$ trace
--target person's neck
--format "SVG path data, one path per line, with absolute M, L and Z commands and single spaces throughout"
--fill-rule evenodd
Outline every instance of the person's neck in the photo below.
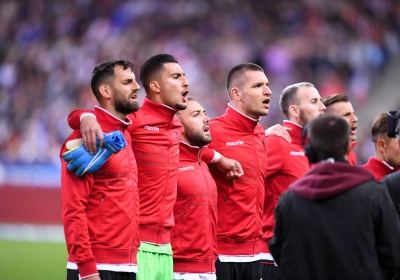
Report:
M 236 106 L 234 104 L 230 103 L 229 104 L 234 110 L 238 112 L 242 115 L 246 117 L 254 120 L 257 121 L 260 119 L 260 116 L 252 116 L 250 115 L 241 108 L 241 106 L 237 106 L 237 103 Z
M 330 163 L 339 162 L 348 163 L 348 161 L 344 158 L 346 157 L 340 157 L 334 158 L 336 157 L 332 157 L 319 161 L 322 162 L 332 162 Z
M 189 142 L 191 141 L 188 141 L 182 137 L 180 141 L 187 145 L 191 147 L 198 148 L 200 149 L 204 147 L 203 146 L 199 146 L 192 143 Z
M 385 161 L 385 159 L 382 153 L 376 150 L 374 154 L 374 157 L 379 160 L 384 161 Z
M 152 93 L 154 94 L 148 93 L 146 91 L 146 97 L 151 101 L 158 104 L 163 104 L 163 102 L 162 102 L 159 94 L 156 94 Z
M 115 110 L 115 107 L 112 106 L 108 104 L 101 104 L 100 102 L 100 107 L 108 112 L 115 117 L 123 121 L 125 121 L 126 117 L 126 114 L 124 114 Z

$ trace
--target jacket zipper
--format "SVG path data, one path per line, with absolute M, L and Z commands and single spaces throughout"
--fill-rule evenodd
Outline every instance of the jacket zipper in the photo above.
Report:
M 170 154 L 168 151 L 167 162 L 167 172 L 165 188 L 164 189 L 163 200 L 161 204 L 162 209 L 160 217 L 160 223 L 159 227 L 158 234 L 160 233 L 163 227 L 164 218 L 165 214 L 165 201 L 166 195 L 168 188 L 169 177 L 170 169 Z M 171 125 L 172 119 L 168 126 L 166 131 L 168 136 L 169 144 L 168 146 L 171 148 L 172 141 L 171 136 L 168 132 L 170 132 Z M 157 236 L 157 240 L 158 242 L 158 238 Z
M 206 188 L 208 200 L 208 222 L 207 227 L 208 225 L 208 231 L 206 232 L 210 233 L 208 235 L 209 253 L 209 256 L 212 257 L 213 252 L 211 236 L 211 226 L 212 208 L 211 210 L 212 204 L 210 203 L 210 199 L 212 199 L 210 196 L 210 186 L 207 175 L 202 166 L 200 160 L 200 149 L 199 151 L 198 158 L 199 164 L 200 166 L 207 184 L 207 190 Z
M 256 233 L 257 231 L 258 232 L 260 225 L 260 221 L 257 221 L 260 219 L 257 219 L 258 214 L 259 196 L 259 176 L 260 171 L 258 159 L 258 155 L 256 147 L 256 142 L 254 138 L 255 138 L 254 132 L 254 128 L 253 127 L 252 139 L 256 165 L 257 175 L 257 182 L 256 187 L 257 185 L 256 194 L 255 212 L 256 228 L 256 232 L 255 231 L 254 234 L 254 238 L 255 238 L 257 234 Z

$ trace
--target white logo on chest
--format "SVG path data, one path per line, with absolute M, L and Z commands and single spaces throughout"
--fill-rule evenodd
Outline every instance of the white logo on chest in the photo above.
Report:
M 193 166 L 186 166 L 188 167 L 183 167 L 179 168 L 179 171 L 196 170 L 195 169 Z
M 240 140 L 239 140 L 235 142 L 228 142 L 227 141 L 226 146 L 230 146 L 243 145 L 244 143 L 244 141 Z
M 158 133 L 159 129 L 158 127 L 144 126 L 144 129 L 151 131 L 157 131 Z
M 291 151 L 290 154 L 290 155 L 297 156 L 304 156 L 305 155 L 304 152 L 300 151 L 300 152 Z

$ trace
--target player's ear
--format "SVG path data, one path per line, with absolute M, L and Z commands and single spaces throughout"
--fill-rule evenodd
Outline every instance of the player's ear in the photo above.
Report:
M 376 145 L 377 149 L 382 153 L 384 153 L 386 149 L 386 143 L 384 139 L 381 138 L 377 140 Z
M 242 94 L 239 88 L 235 87 L 232 87 L 230 91 L 230 95 L 233 100 L 240 101 L 242 98 Z
M 99 91 L 102 97 L 106 99 L 110 99 L 111 97 L 112 90 L 110 86 L 104 83 L 99 86 Z
M 158 81 L 154 80 L 152 81 L 150 81 L 149 86 L 152 91 L 158 93 L 160 93 L 161 89 L 160 91 L 160 85 Z
M 291 115 L 297 118 L 298 118 L 300 114 L 298 106 L 294 105 L 290 105 L 288 109 L 289 115 Z

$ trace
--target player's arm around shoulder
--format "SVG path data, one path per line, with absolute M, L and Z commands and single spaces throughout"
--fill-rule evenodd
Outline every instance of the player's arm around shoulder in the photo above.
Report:
M 265 132 L 264 132 L 266 137 L 273 135 L 274 135 L 283 139 L 287 142 L 290 143 L 291 141 L 291 137 L 288 131 L 292 130 L 290 129 L 292 128 L 285 127 L 280 124 L 275 124 L 277 125 L 274 125 L 265 130 Z
M 207 149 L 205 155 L 210 155 L 210 151 L 213 151 L 213 158 L 210 163 L 215 165 L 220 171 L 224 173 L 227 180 L 234 180 L 239 178 L 243 176 L 244 172 L 240 162 L 232 158 L 229 158 L 223 155 L 223 151 L 221 151 L 221 145 L 219 135 L 224 132 L 220 130 L 220 126 L 218 125 L 219 121 L 214 119 L 210 121 L 210 129 L 212 138 L 212 142 L 207 145 Z M 221 153 L 217 151 L 218 149 Z

